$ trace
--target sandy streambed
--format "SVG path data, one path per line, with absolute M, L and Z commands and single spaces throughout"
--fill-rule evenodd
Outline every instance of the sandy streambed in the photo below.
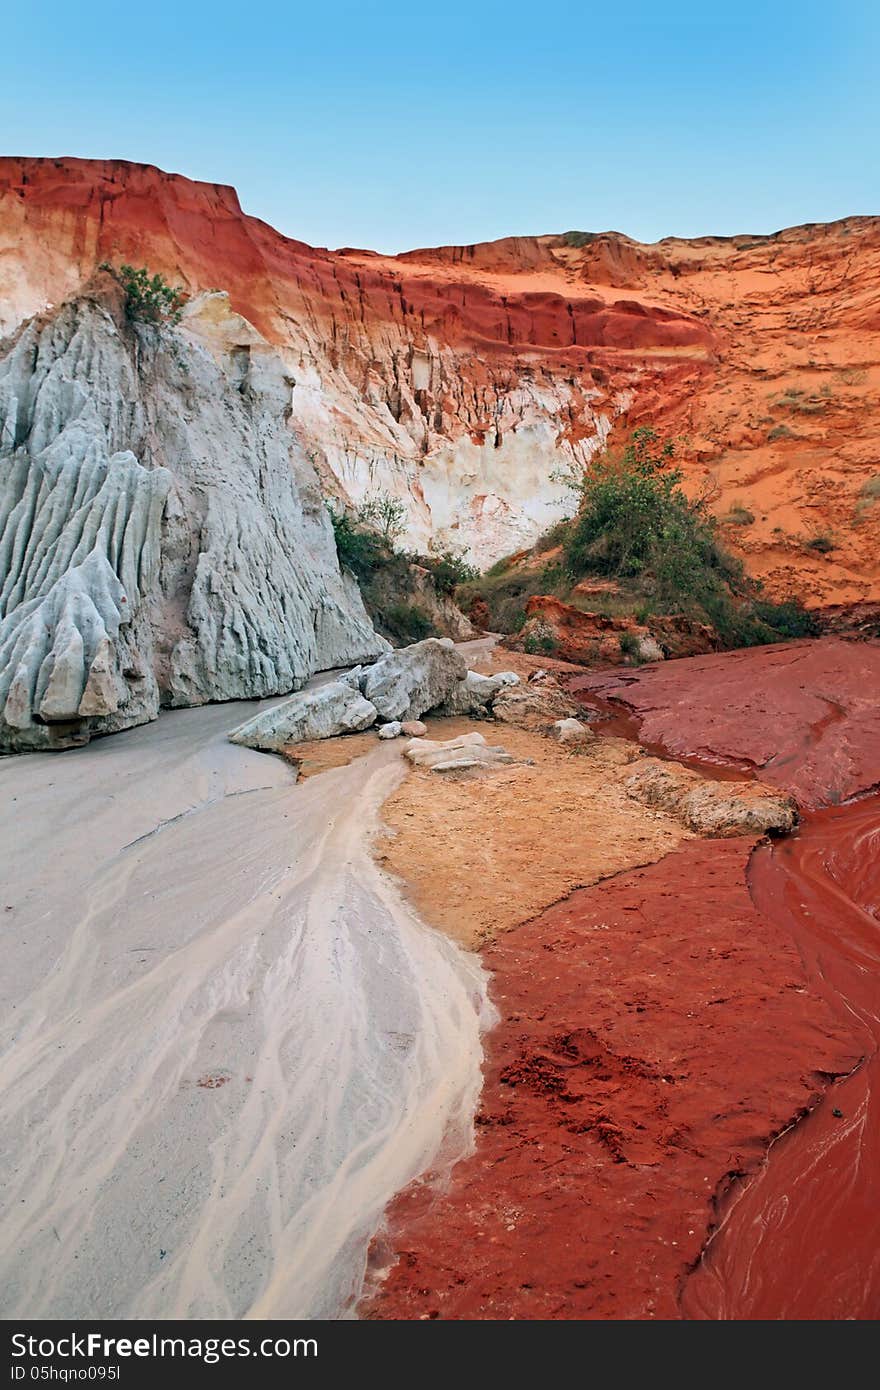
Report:
M 224 734 L 255 708 L 252 704 L 176 712 L 151 725 L 66 754 L 10 759 L 2 764 L 3 1043 L 0 1058 L 0 1311 L 7 1317 L 250 1317 L 346 1315 L 360 1287 L 369 1240 L 390 1197 L 425 1167 L 466 1151 L 480 1083 L 480 1025 L 488 1016 L 484 975 L 476 959 L 421 924 L 371 858 L 368 845 L 377 809 L 401 775 L 397 749 L 381 745 L 366 758 L 295 787 L 283 762 L 228 745 Z

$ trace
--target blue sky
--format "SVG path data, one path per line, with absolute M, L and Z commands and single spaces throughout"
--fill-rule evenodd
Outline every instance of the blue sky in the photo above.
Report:
M 157 1 L 147 6 L 38 1 L 7 7 L 3 23 L 3 74 L 0 83 L 0 152 L 115 157 L 147 162 L 197 178 L 236 185 L 246 210 L 313 244 L 367 246 L 386 251 L 539 232 L 615 228 L 646 241 L 669 235 L 774 231 L 782 226 L 880 210 L 880 6 L 876 0 L 833 0 L 630 3 L 502 3 L 364 4 Z

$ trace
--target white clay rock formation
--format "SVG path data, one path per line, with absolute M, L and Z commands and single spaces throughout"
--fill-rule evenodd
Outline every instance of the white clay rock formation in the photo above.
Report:
M 309 690 L 301 691 L 267 711 L 261 712 L 229 734 L 230 741 L 242 746 L 267 751 L 278 751 L 286 745 L 362 731 L 376 722 L 377 714 L 375 706 L 365 699 L 356 688 L 343 681 L 333 681 Z
M 474 732 L 444 741 L 435 741 L 422 738 L 413 740 L 404 750 L 405 757 L 416 767 L 439 773 L 490 768 L 512 763 L 516 760 L 500 746 L 488 745 L 482 734 Z
M 445 701 L 440 711 L 444 715 L 474 715 L 478 717 L 485 715 L 497 695 L 502 689 L 520 684 L 520 677 L 513 672 L 502 672 L 489 676 L 468 670 L 464 679 L 457 684 Z
M 0 749 L 65 747 L 154 718 L 160 707 L 281 694 L 297 689 L 314 672 L 377 656 L 388 646 L 372 629 L 354 581 L 341 573 L 317 475 L 288 426 L 292 388 L 279 357 L 220 295 L 202 296 L 190 305 L 181 328 L 132 327 L 126 320 L 119 289 L 106 274 L 95 279 L 92 292 L 24 325 L 0 354 Z
M 466 660 L 455 650 L 452 640 L 429 638 L 400 650 L 387 652 L 366 672 L 361 684 L 363 695 L 374 705 L 383 721 L 419 719 L 421 715 L 443 704 L 458 684 L 465 679 L 467 672 Z

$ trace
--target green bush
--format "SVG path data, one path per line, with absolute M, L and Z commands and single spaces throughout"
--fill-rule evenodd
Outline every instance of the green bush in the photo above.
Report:
M 776 603 L 766 600 L 755 600 L 752 605 L 755 618 L 780 637 L 793 639 L 809 637 L 818 635 L 821 629 L 817 620 L 797 599 Z
M 99 268 L 112 274 L 125 292 L 127 317 L 133 321 L 154 324 L 170 323 L 177 324 L 180 320 L 183 307 L 186 301 L 186 294 L 182 287 L 173 287 L 158 273 L 151 275 L 146 267 L 136 268 L 124 263 L 117 268 L 105 261 Z
M 712 519 L 703 501 L 691 502 L 680 488 L 681 472 L 668 466 L 673 454 L 673 443 L 661 441 L 652 429 L 637 429 L 620 458 L 607 453 L 595 460 L 585 474 L 581 489 L 581 508 L 570 529 L 565 548 L 566 563 L 573 576 L 594 572 L 619 579 L 647 578 L 650 595 L 666 605 L 699 598 L 706 588 L 714 589 L 735 571 L 735 563 L 722 554 L 715 540 Z
M 567 518 L 563 518 L 555 523 L 539 537 L 534 546 L 534 550 L 539 554 L 552 550 L 565 543 L 571 521 Z
M 552 629 L 548 624 L 539 621 L 533 630 L 527 634 L 523 641 L 523 650 L 527 653 L 533 655 L 543 654 L 548 655 L 552 654 L 558 649 L 559 643 Z
M 436 556 L 425 556 L 412 552 L 407 558 L 413 563 L 425 569 L 432 575 L 436 589 L 442 594 L 453 596 L 459 585 L 476 580 L 479 576 L 479 571 L 465 560 L 462 554 L 450 550 Z
M 809 548 L 819 553 L 824 554 L 830 553 L 837 548 L 836 543 L 832 535 L 827 532 L 821 532 L 812 536 L 806 540 L 805 545 Z
M 375 529 L 389 547 L 393 547 L 406 531 L 406 506 L 387 492 L 380 492 L 366 497 L 357 509 L 356 515 L 359 522 Z
M 423 610 L 416 605 L 401 602 L 392 605 L 384 610 L 383 617 L 384 623 L 394 637 L 407 644 L 420 641 L 432 634 L 434 630 L 431 620 Z
M 342 511 L 337 512 L 328 501 L 327 505 L 333 528 L 338 557 L 341 567 L 348 569 L 363 583 L 368 581 L 386 558 L 386 550 L 378 536 L 352 520 L 350 516 Z
M 734 503 L 723 520 L 727 524 L 746 526 L 751 525 L 755 522 L 755 515 L 741 503 Z

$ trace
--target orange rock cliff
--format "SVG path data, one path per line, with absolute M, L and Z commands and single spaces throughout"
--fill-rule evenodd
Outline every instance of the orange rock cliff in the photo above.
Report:
M 464 546 L 481 566 L 530 541 L 572 507 L 558 474 L 585 463 L 608 438 L 645 422 L 677 438 L 688 487 L 710 490 L 728 542 L 775 597 L 795 594 L 828 611 L 880 602 L 880 350 L 880 218 L 857 217 L 760 236 L 708 237 L 643 245 L 617 233 L 547 235 L 392 256 L 312 248 L 243 213 L 235 191 L 122 161 L 0 158 L 0 331 L 8 333 L 29 316 L 74 295 L 101 261 L 142 263 L 193 293 L 220 290 L 214 311 L 227 337 L 253 338 L 248 323 L 280 350 L 291 378 L 291 420 L 332 493 L 358 501 L 375 490 L 389 490 L 407 505 L 410 544 Z

